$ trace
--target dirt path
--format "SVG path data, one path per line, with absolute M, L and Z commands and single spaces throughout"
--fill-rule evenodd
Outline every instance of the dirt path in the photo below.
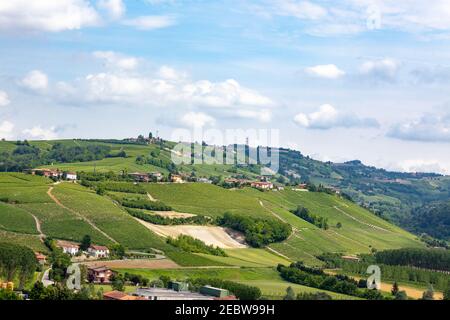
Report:
M 342 213 L 348 217 L 361 224 L 366 225 L 372 228 L 387 232 L 391 233 L 391 231 L 378 226 L 373 225 L 360 220 L 356 218 L 339 208 L 339 207 L 336 206 L 332 207 Z
M 72 209 L 67 207 L 60 202 L 52 193 L 54 187 L 52 185 L 47 192 L 47 194 L 56 204 L 62 208 L 67 210 L 74 214 L 81 219 L 90 225 L 96 230 L 110 240 L 115 243 L 119 243 L 117 241 L 100 229 L 91 221 L 87 218 Z
M 285 255 L 284 255 L 281 253 L 272 248 L 271 248 L 268 246 L 265 248 L 272 252 L 279 256 L 280 256 L 289 261 L 293 261 L 290 258 Z
M 148 197 L 150 201 L 155 202 L 158 200 L 153 197 L 152 196 L 151 194 L 147 192 L 147 197 Z
M 38 218 L 33 214 L 29 213 L 34 219 L 35 220 L 36 228 L 39 233 L 39 236 L 42 243 L 44 243 L 44 238 L 45 240 L 46 236 L 42 231 L 41 226 L 41 224 Z

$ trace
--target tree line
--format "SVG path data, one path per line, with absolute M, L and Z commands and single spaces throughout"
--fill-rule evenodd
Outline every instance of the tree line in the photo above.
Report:
M 171 245 L 179 248 L 187 252 L 209 254 L 217 256 L 227 257 L 228 256 L 224 250 L 216 246 L 210 245 L 205 244 L 203 241 L 199 240 L 187 235 L 180 235 L 176 238 L 168 237 L 166 242 Z
M 123 154 L 110 155 L 111 148 L 109 146 L 99 145 L 75 146 L 68 146 L 61 143 L 55 143 L 49 151 L 43 151 L 39 148 L 30 144 L 26 139 L 24 142 L 16 142 L 16 148 L 11 152 L 4 152 L 0 153 L 0 171 L 9 171 L 20 172 L 24 170 L 56 162 L 61 163 L 83 162 L 103 159 L 110 156 L 123 156 Z
M 291 210 L 292 213 L 298 217 L 316 226 L 325 230 L 329 229 L 328 220 L 329 219 L 310 213 L 309 209 L 300 205 L 294 210 Z
M 287 281 L 298 284 L 320 289 L 372 300 L 380 300 L 384 298 L 377 290 L 373 290 L 358 288 L 358 282 L 351 278 L 345 275 L 330 275 L 326 274 L 320 269 L 308 267 L 301 262 L 296 262 L 287 267 L 283 265 L 278 265 L 277 270 L 282 278 Z

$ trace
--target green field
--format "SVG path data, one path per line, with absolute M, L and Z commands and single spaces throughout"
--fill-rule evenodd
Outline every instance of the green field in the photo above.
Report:
M 335 299 L 357 299 L 357 298 L 345 295 L 290 283 L 283 280 L 274 268 L 258 268 L 244 268 L 222 269 L 183 269 L 161 270 L 122 269 L 115 270 L 121 273 L 127 272 L 140 275 L 151 280 L 157 279 L 161 276 L 167 276 L 173 279 L 182 281 L 191 278 L 215 278 L 234 281 L 245 284 L 258 287 L 261 289 L 264 298 L 273 299 L 282 299 L 286 293 L 287 287 L 292 287 L 296 293 L 304 292 L 308 293 L 319 292 L 326 292 Z

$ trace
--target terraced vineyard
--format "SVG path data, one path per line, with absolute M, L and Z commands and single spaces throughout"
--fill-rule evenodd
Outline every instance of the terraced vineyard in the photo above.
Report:
M 144 270 L 140 269 L 127 270 L 134 273 L 141 273 L 151 278 L 167 275 L 178 278 L 197 277 L 215 277 L 234 280 L 261 288 L 266 298 L 279 298 L 283 296 L 287 287 L 292 286 L 296 292 L 316 292 L 319 290 L 297 285 L 293 285 L 281 279 L 274 268 L 279 264 L 287 265 L 294 261 L 303 261 L 309 265 L 322 265 L 317 256 L 327 252 L 346 254 L 357 254 L 386 249 L 424 246 L 415 236 L 388 222 L 338 195 L 315 192 L 297 192 L 288 187 L 281 191 L 262 192 L 251 188 L 237 189 L 226 189 L 212 184 L 192 183 L 179 184 L 163 183 L 143 183 L 137 184 L 122 182 L 101 196 L 93 189 L 69 182 L 56 183 L 46 178 L 18 173 L 0 173 L 0 235 L 2 240 L 26 245 L 37 251 L 47 251 L 41 240 L 45 237 L 80 242 L 85 235 L 90 235 L 94 243 L 109 246 L 117 242 L 133 251 L 161 250 L 171 261 L 172 267 L 185 266 L 195 267 L 191 269 Z M 137 208 L 141 213 L 181 219 L 186 217 L 205 216 L 213 219 L 222 217 L 226 212 L 261 219 L 282 221 L 292 226 L 292 234 L 285 241 L 274 243 L 263 249 L 248 248 L 226 249 L 226 257 L 185 252 L 166 243 L 165 239 L 153 232 L 156 228 L 149 228 L 130 214 L 121 205 L 124 199 L 133 199 L 138 202 L 158 203 L 166 206 L 172 211 L 162 212 Z M 158 158 L 170 160 L 170 151 L 155 146 L 127 145 L 104 143 L 114 152 L 125 151 L 128 158 L 106 158 L 98 161 L 57 164 L 45 166 L 65 170 L 93 172 L 156 171 L 168 174 L 166 169 L 146 164 L 138 165 L 135 158 L 158 149 Z M 298 217 L 291 212 L 299 206 L 305 207 L 313 214 L 327 219 L 329 227 L 325 230 Z M 206 174 L 227 176 L 232 174 L 227 166 L 197 167 L 196 175 Z M 198 231 L 205 237 L 207 227 L 198 225 L 191 229 L 189 225 L 182 225 L 194 238 Z M 46 142 L 31 142 L 43 150 L 50 150 L 56 141 Z M 93 142 L 75 140 L 57 141 L 67 145 L 87 145 Z M 0 141 L 0 150 L 13 149 L 14 144 Z M 349 299 L 348 295 L 330 294 L 335 299 Z M 193 167 L 185 166 L 178 168 L 189 172 Z M 237 171 L 252 176 L 250 172 L 242 168 Z

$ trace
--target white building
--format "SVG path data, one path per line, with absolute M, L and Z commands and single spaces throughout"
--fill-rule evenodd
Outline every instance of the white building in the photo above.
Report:
M 75 181 L 77 180 L 77 174 L 73 172 L 69 172 L 65 173 L 65 176 L 66 180 Z
M 91 245 L 88 249 L 88 253 L 92 256 L 93 256 L 97 258 L 104 258 L 108 257 L 110 252 L 108 248 L 104 246 Z
M 64 241 L 58 241 L 57 244 L 58 247 L 62 249 L 64 253 L 68 254 L 73 256 L 77 254 L 79 250 L 79 245 L 75 243 Z

